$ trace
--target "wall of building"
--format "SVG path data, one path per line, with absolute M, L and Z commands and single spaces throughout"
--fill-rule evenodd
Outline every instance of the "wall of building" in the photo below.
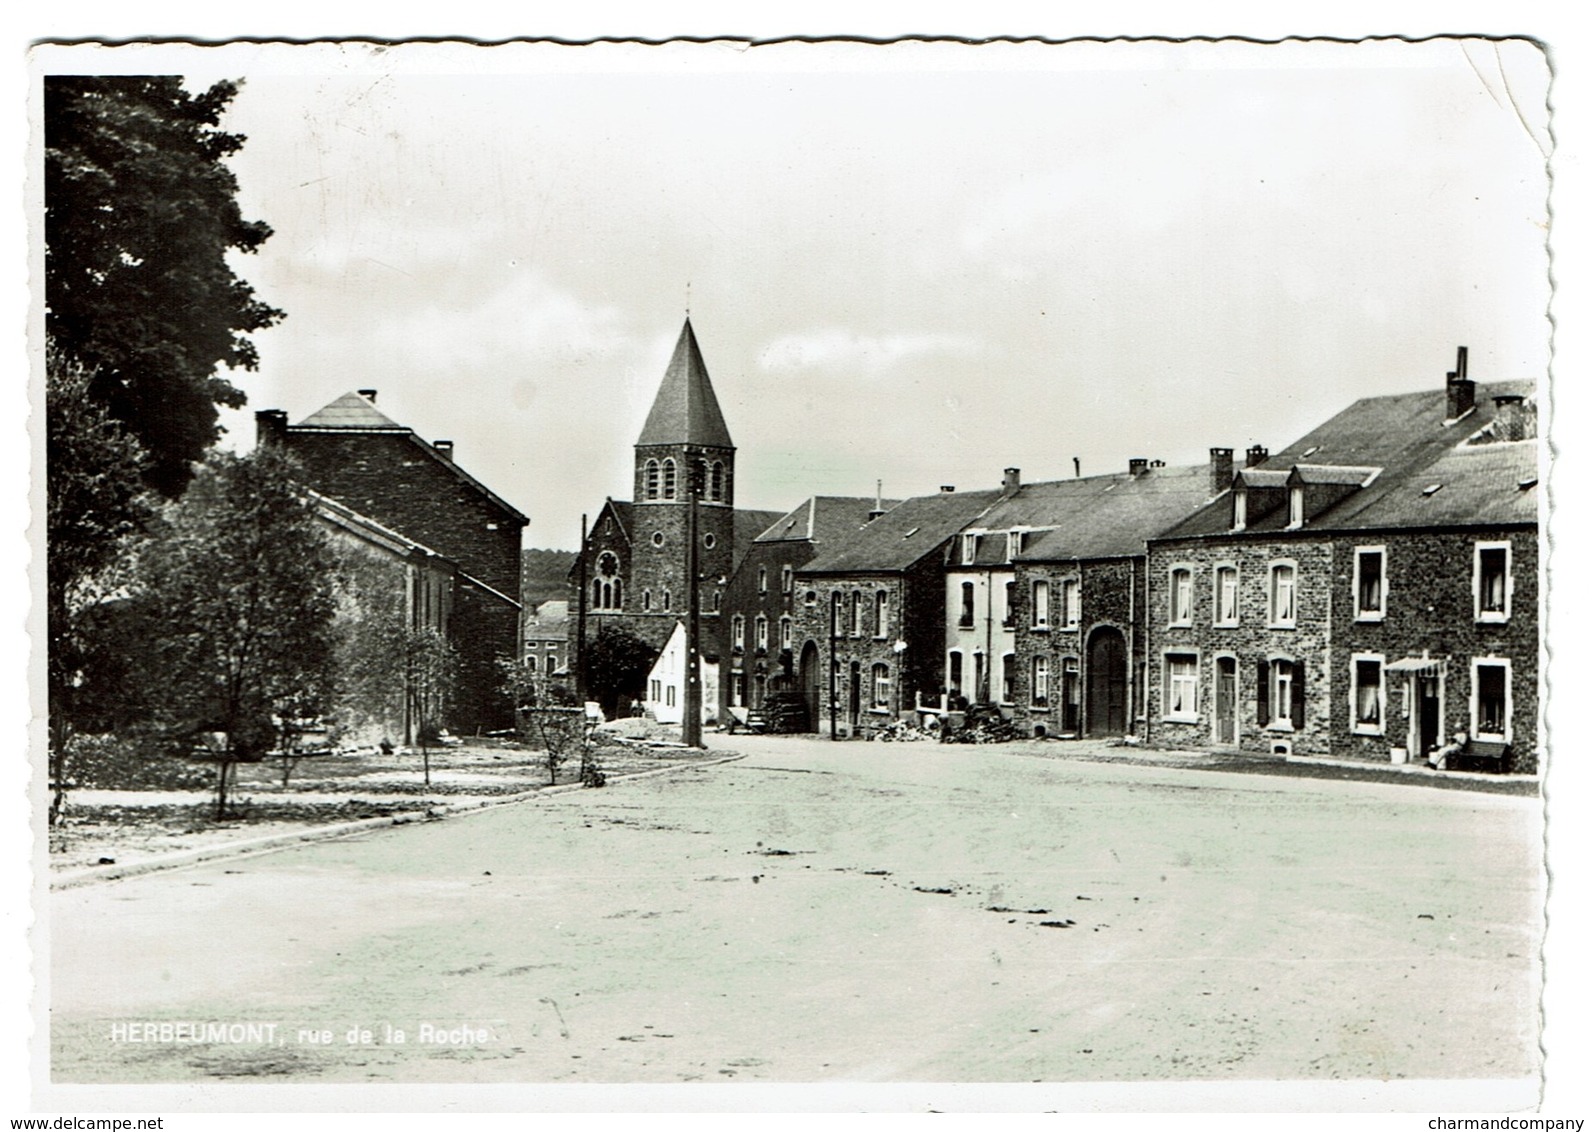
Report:
M 951 654 L 956 651 L 962 659 L 962 695 L 971 702 L 1002 703 L 1001 658 L 1015 651 L 1015 628 L 1008 616 L 1008 584 L 1015 579 L 1014 568 L 987 568 L 953 567 L 945 573 L 943 672 L 942 683 L 952 689 Z M 964 623 L 964 588 L 970 586 L 972 601 L 968 624 Z M 978 654 L 982 659 L 978 666 L 974 659 Z
M 1285 743 L 1297 754 L 1330 755 L 1329 733 L 1334 714 L 1330 667 L 1331 598 L 1334 591 L 1331 547 L 1322 540 L 1234 537 L 1151 544 L 1148 557 L 1147 641 L 1148 727 L 1151 741 L 1166 746 L 1200 749 L 1215 745 L 1215 659 L 1233 656 L 1237 667 L 1237 744 L 1243 750 L 1268 752 Z M 1276 659 L 1293 660 L 1301 665 L 1303 726 L 1296 728 L 1260 724 L 1258 708 L 1258 665 Z M 1190 718 L 1171 718 L 1166 704 L 1165 661 L 1170 652 L 1197 657 L 1197 708 Z M 1269 626 L 1269 581 L 1271 565 L 1284 560 L 1296 563 L 1296 615 L 1292 629 Z M 1234 626 L 1215 626 L 1214 569 L 1222 563 L 1239 568 L 1238 621 Z M 1189 566 L 1193 573 L 1190 625 L 1170 625 L 1170 578 L 1175 565 Z
M 722 703 L 760 707 L 766 693 L 795 685 L 797 656 L 801 642 L 797 635 L 796 606 L 803 596 L 797 592 L 796 572 L 815 555 L 815 545 L 807 540 L 791 539 L 752 543 L 727 587 L 722 616 L 725 625 L 726 661 L 721 665 L 723 686 Z M 761 654 L 756 645 L 756 626 L 758 617 L 766 617 L 769 628 L 769 647 Z M 792 618 L 792 648 L 782 650 L 780 631 L 782 618 Z M 739 649 L 736 645 L 732 619 L 740 615 L 744 622 L 744 645 Z M 785 568 L 793 570 L 792 584 L 782 586 Z M 765 583 L 760 587 L 760 571 Z
M 1392 748 L 1409 748 L 1412 705 L 1406 676 L 1385 674 L 1379 731 L 1353 719 L 1353 657 L 1376 658 L 1383 664 L 1424 656 L 1446 659 L 1440 700 L 1440 736 L 1448 737 L 1461 730 L 1472 734 L 1473 658 L 1508 659 L 1511 670 L 1512 770 L 1532 774 L 1537 769 L 1539 632 L 1538 534 L 1531 528 L 1433 532 L 1393 531 L 1334 540 L 1333 647 L 1329 666 L 1331 751 L 1337 756 L 1387 762 Z M 1479 620 L 1474 613 L 1474 549 L 1479 542 L 1510 544 L 1510 616 L 1504 621 Z M 1359 617 L 1356 596 L 1356 559 L 1359 549 L 1383 548 L 1386 588 L 1382 617 Z

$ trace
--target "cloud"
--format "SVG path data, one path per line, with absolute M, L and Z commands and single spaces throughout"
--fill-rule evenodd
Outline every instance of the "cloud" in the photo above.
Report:
M 983 344 L 970 336 L 942 333 L 866 335 L 835 326 L 782 336 L 769 343 L 759 355 L 758 367 L 765 372 L 786 373 L 816 369 L 845 369 L 871 374 L 883 372 L 906 362 L 930 356 L 975 356 L 982 352 Z

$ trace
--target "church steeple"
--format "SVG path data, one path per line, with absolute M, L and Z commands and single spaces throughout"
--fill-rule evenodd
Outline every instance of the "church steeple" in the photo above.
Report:
M 636 443 L 638 447 L 662 445 L 689 445 L 730 450 L 734 447 L 709 377 L 689 318 L 685 322 L 650 412 Z

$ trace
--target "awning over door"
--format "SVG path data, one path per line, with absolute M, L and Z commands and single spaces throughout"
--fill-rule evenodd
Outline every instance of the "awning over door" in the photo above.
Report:
M 1388 663 L 1385 667 L 1386 674 L 1407 674 L 1436 677 L 1445 675 L 1446 658 L 1408 657 Z

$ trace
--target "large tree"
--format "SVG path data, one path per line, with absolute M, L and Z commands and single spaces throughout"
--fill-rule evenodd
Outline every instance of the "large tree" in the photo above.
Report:
M 53 348 L 48 352 L 46 377 L 47 537 L 48 698 L 50 727 L 50 770 L 54 788 L 50 814 L 52 822 L 60 816 L 69 775 L 66 759 L 85 694 L 95 694 L 86 671 L 106 645 L 104 631 L 89 624 L 96 608 L 125 582 L 117 569 L 124 562 L 127 537 L 149 513 L 139 481 L 145 457 L 137 442 L 123 432 L 87 394 L 90 377 L 83 367 Z
M 213 452 L 179 503 L 168 505 L 164 527 L 139 554 L 140 597 L 149 605 L 158 634 L 151 675 L 160 691 L 161 718 L 172 737 L 187 744 L 206 736 L 218 763 L 218 816 L 225 811 L 227 783 L 232 763 L 262 759 L 278 741 L 280 721 L 326 703 L 332 687 L 336 562 L 331 547 L 295 481 L 290 457 L 267 447 L 244 457 Z
M 257 299 L 251 286 L 233 273 L 226 260 L 230 251 L 255 252 L 272 232 L 264 222 L 244 220 L 236 200 L 237 182 L 224 161 L 245 139 L 217 128 L 223 112 L 238 90 L 236 83 L 222 82 L 194 95 L 174 76 L 48 76 L 44 83 L 46 288 L 47 327 L 51 342 L 91 370 L 90 394 L 139 441 L 149 458 L 146 474 L 151 485 L 170 497 L 181 493 L 196 462 L 217 439 L 217 406 L 239 407 L 245 395 L 218 372 L 218 366 L 253 370 L 258 356 L 247 334 L 278 322 L 283 313 Z

